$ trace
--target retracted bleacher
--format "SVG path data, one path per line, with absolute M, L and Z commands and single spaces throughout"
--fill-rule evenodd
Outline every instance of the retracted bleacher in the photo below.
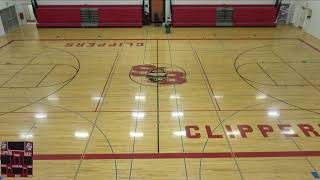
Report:
M 238 27 L 243 26 L 276 26 L 277 8 L 276 4 L 256 4 L 258 5 L 250 4 L 243 4 L 239 5 L 227 4 L 229 5 L 223 4 L 224 5 L 216 4 L 194 4 L 190 5 L 182 4 L 172 4 L 172 23 L 174 27 L 179 27 L 183 26 L 187 27 L 204 26 L 234 26 Z
M 132 5 L 43 5 L 39 4 L 39 0 L 36 9 L 38 27 L 142 27 L 142 11 L 143 9 L 142 4 Z

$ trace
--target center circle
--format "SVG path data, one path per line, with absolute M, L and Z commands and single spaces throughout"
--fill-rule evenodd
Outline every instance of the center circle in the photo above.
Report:
M 156 83 L 159 82 L 167 80 L 167 73 L 164 68 L 156 68 L 152 70 L 147 73 L 146 78 L 152 82 Z
M 139 64 L 141 65 L 136 65 L 131 67 L 129 74 L 130 79 L 134 82 L 142 85 L 149 86 L 159 86 L 157 85 L 164 86 L 176 84 L 175 85 L 183 84 L 187 82 L 186 73 L 182 68 L 175 65 L 167 64 Z

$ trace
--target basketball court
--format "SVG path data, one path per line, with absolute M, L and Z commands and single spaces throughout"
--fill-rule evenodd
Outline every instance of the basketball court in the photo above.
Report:
M 31 146 L 33 162 L 30 174 L 34 180 L 88 180 L 213 180 L 309 180 L 320 179 L 320 40 L 286 24 L 275 27 L 248 28 L 208 27 L 199 28 L 191 27 L 172 28 L 170 33 L 166 33 L 164 28 L 152 26 L 137 28 L 38 28 L 33 24 L 28 24 L 0 37 L 0 142 L 32 142 Z M 1 144 L 1 151 L 7 150 L 7 144 Z M 1 166 L 2 174 L 10 170 Z M 2 153 L 1 161 L 8 161 Z M 26 179 L 20 176 L 13 179 Z M 13 169 L 16 161 L 13 157 Z
M 316 73 L 320 70 L 319 48 L 298 37 L 274 37 L 194 38 L 182 38 L 178 36 L 184 36 L 182 30 L 176 37 L 115 39 L 93 38 L 84 39 L 70 38 L 50 38 L 51 34 L 60 34 L 62 30 L 47 30 L 38 32 L 48 34 L 48 38 L 31 38 L 13 34 L 15 38 L 2 45 L 0 58 L 1 66 L 1 125 L 0 132 L 2 141 L 32 141 L 34 145 L 34 170 L 33 179 L 227 179 L 316 179 L 313 175 L 319 168 L 319 112 L 319 78 Z M 67 32 L 77 34 L 78 30 L 66 29 Z M 27 28 L 20 32 L 28 32 Z

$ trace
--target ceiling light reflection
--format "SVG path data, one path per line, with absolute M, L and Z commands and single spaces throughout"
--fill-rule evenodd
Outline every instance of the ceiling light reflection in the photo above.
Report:
M 143 137 L 144 135 L 144 133 L 142 132 L 130 132 L 130 137 Z
M 135 96 L 135 100 L 139 101 L 143 101 L 147 98 L 144 96 Z
M 42 119 L 47 118 L 47 114 L 45 113 L 36 113 L 35 116 L 35 118 L 40 119 Z
M 262 100 L 267 98 L 268 97 L 264 94 L 260 94 L 256 96 L 257 101 L 258 100 Z
M 269 110 L 268 112 L 268 116 L 271 117 L 279 117 L 280 116 L 280 112 L 276 110 Z
M 170 99 L 180 99 L 180 96 L 178 95 L 172 95 L 171 94 Z
M 33 135 L 31 134 L 20 134 L 20 138 L 25 139 L 29 139 L 33 138 Z
M 59 97 L 48 97 L 47 100 L 51 101 L 55 101 L 59 100 Z
M 95 96 L 90 98 L 93 99 L 91 100 L 98 101 L 102 99 L 102 97 L 100 96 Z
M 87 132 L 76 131 L 74 134 L 75 137 L 78 138 L 82 139 L 87 138 L 89 137 L 89 133 Z
M 184 116 L 184 113 L 182 112 L 172 112 L 171 116 L 172 114 L 172 117 L 180 117 Z
M 233 131 L 231 132 L 227 132 L 228 135 L 240 135 L 240 131 Z
M 175 131 L 172 133 L 176 136 L 186 136 L 186 131 Z
M 133 112 L 132 115 L 133 117 L 138 118 L 144 118 L 145 117 L 145 113 L 141 112 Z
M 214 95 L 215 99 L 223 99 L 225 97 L 221 95 L 215 95 L 215 97 Z
M 280 132 L 285 135 L 293 135 L 297 133 L 293 130 L 291 128 L 289 131 L 289 129 L 285 131 Z

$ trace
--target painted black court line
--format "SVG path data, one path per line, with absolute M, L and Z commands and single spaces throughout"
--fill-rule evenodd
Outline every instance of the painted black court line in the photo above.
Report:
M 10 44 L 16 40 L 12 40 L 8 42 L 1 46 L 0 45 L 0 49 L 5 47 L 9 45 Z
M 240 69 L 248 65 L 257 64 L 255 63 L 244 63 L 242 64 L 237 66 L 237 68 L 239 72 L 245 80 L 261 85 L 268 86 L 286 87 L 302 87 L 313 86 L 309 84 L 311 83 L 299 84 L 282 84 L 284 85 L 276 84 L 278 85 L 273 84 L 269 84 L 256 81 L 249 79 L 242 73 L 240 73 Z M 263 63 L 265 64 L 286 64 L 283 62 L 269 62 L 267 63 Z M 320 62 L 306 62 L 308 63 L 303 63 L 304 64 L 320 64 Z M 303 64 L 301 63 L 303 62 L 291 62 L 287 64 Z M 313 85 L 320 86 L 320 84 L 315 84 Z M 264 62 L 262 62 L 258 63 L 260 64 Z M 318 60 L 320 61 L 320 59 Z M 240 94 L 239 96 L 241 96 Z M 288 96 L 290 96 L 289 94 Z
M 283 58 L 273 51 L 272 51 L 275 56 L 277 57 L 285 64 L 291 69 L 305 81 L 317 91 L 320 93 L 320 89 L 305 77 L 299 72 L 291 65 Z
M 101 104 L 100 106 L 97 106 L 97 114 L 93 122 L 93 126 L 92 127 L 87 141 L 86 142 L 85 147 L 81 156 L 77 169 L 73 178 L 75 180 L 77 179 L 84 157 L 88 147 L 94 131 L 95 127 L 97 127 L 97 123 L 99 118 L 101 114 L 101 111 L 100 111 L 102 108 L 104 100 L 105 101 L 108 89 L 111 83 L 116 67 L 120 58 L 119 58 L 121 53 L 119 53 L 123 50 L 123 46 L 119 51 L 113 62 L 111 69 L 107 77 L 106 83 L 103 90 L 100 100 Z M 115 164 L 116 174 L 117 175 L 117 163 L 115 160 Z M 118 176 L 117 177 L 116 175 L 116 180 L 117 180 Z M 112 147 L 111 143 L 110 146 Z
M 47 38 L 41 39 L 15 39 L 12 41 L 66 41 L 71 40 L 69 41 L 86 40 L 92 40 L 96 41 L 111 40 L 126 40 L 128 41 L 133 40 L 131 41 L 138 40 L 180 40 L 184 41 L 193 40 L 203 40 L 207 41 L 222 40 L 297 40 L 299 41 L 301 39 L 297 38 L 285 38 L 287 37 L 281 38 L 257 38 L 246 37 L 242 38 L 168 38 L 134 38 L 130 39 L 122 38 L 108 38 L 102 39 L 86 38 L 78 39 L 80 38 L 68 39 L 64 38 L 58 39 L 45 39 Z
M 159 76 L 158 72 L 159 64 L 159 42 L 157 39 L 157 152 L 160 153 L 160 110 L 159 93 Z
M 201 62 L 200 60 L 200 56 L 198 54 L 194 49 L 193 51 L 196 57 L 198 63 L 199 63 L 201 71 L 203 72 L 205 82 L 206 82 L 207 85 L 208 83 L 208 87 L 212 94 L 213 94 L 214 100 L 215 103 L 218 110 L 222 110 L 221 109 L 219 105 L 214 92 L 212 86 L 211 88 L 211 84 L 205 71 L 204 67 Z M 191 42 L 190 43 L 191 45 Z
M 292 137 L 287 137 L 293 144 L 297 148 L 298 152 L 301 151 L 299 152 L 303 152 L 301 144 Z M 318 172 L 316 167 L 315 166 L 311 161 L 308 156 L 303 156 L 305 157 L 301 157 L 304 158 L 306 160 L 310 167 L 311 167 L 312 171 L 317 172 Z M 277 118 L 276 121 L 280 124 L 286 123 L 281 119 Z
M 203 109 L 185 109 L 187 110 L 183 110 L 183 112 L 212 112 L 216 111 L 225 112 L 265 112 L 269 109 L 233 109 L 223 110 Z M 99 112 L 110 113 L 132 113 L 137 111 L 131 110 L 102 110 Z M 36 111 L 27 111 L 29 112 L 24 111 L 20 111 L 18 112 L 10 112 L 13 114 L 30 114 L 39 113 Z M 83 113 L 96 113 L 96 111 L 88 110 L 90 111 L 80 110 L 75 110 L 72 112 Z M 277 109 L 280 111 L 304 111 L 300 109 L 299 109 Z M 64 113 L 66 112 L 60 111 L 46 111 L 49 113 Z M 147 110 L 143 112 L 151 113 L 155 113 L 158 111 L 154 110 Z M 161 110 L 160 113 L 165 113 L 172 112 L 171 110 Z M 320 111 L 320 109 L 306 109 L 304 110 L 312 111 Z M 315 118 L 303 118 L 306 119 L 317 119 Z M 36 97 L 28 97 L 31 98 L 38 98 Z M 6 112 L 1 112 L 0 110 L 0 114 Z M 291 118 L 291 120 L 295 119 L 296 118 Z
M 176 110 L 179 126 L 179 131 L 182 132 L 184 132 L 181 130 L 183 130 L 181 126 L 180 109 L 178 100 L 179 99 L 175 98 Z M 173 61 L 171 50 L 170 41 L 166 41 L 168 42 L 169 54 L 170 63 L 171 71 L 173 71 Z M 187 180 L 189 179 L 187 165 L 186 159 L 185 158 L 183 159 L 184 163 L 185 175 Z M 182 148 L 183 153 L 185 153 L 184 141 L 183 138 L 182 133 L 180 136 L 180 140 Z M 177 97 L 177 90 L 175 82 L 173 85 L 174 95 Z
M 142 101 L 138 100 L 137 104 L 137 108 L 136 110 L 137 116 L 135 118 L 135 122 L 134 133 L 138 132 L 137 131 L 138 125 L 138 119 L 140 118 L 138 114 L 140 113 L 140 102 Z M 140 78 L 139 89 L 139 95 L 137 96 L 141 97 L 142 93 L 142 89 L 143 87 L 142 85 L 143 77 Z M 131 180 L 132 176 L 133 164 L 133 161 L 135 160 L 131 159 L 130 165 L 129 180 Z M 135 135 L 134 137 L 133 142 L 132 149 L 131 153 L 135 153 L 136 137 Z M 146 49 L 147 45 L 146 47 L 147 40 L 145 43 L 144 52 L 144 56 L 142 62 L 142 64 L 145 64 L 146 54 Z
M 259 68 L 264 72 L 275 85 L 278 86 L 277 82 L 270 76 L 262 66 L 258 63 L 256 63 Z
M 302 110 L 313 113 L 317 115 L 320 115 L 320 112 L 314 111 L 315 110 L 306 109 L 297 105 L 293 104 L 290 103 L 285 100 L 278 98 L 270 94 L 268 94 L 254 85 L 250 83 L 239 73 L 237 65 L 237 61 L 239 61 L 240 57 L 246 53 L 257 49 L 266 46 L 260 46 L 262 47 L 257 47 L 249 49 L 246 50 L 240 53 L 234 60 L 234 68 L 236 72 L 239 76 L 245 82 L 250 86 L 261 93 L 279 102 L 281 102 L 285 104 Z M 309 159 L 305 157 L 306 160 L 314 172 L 317 172 L 314 165 L 313 164 Z M 296 146 L 299 151 L 297 152 L 302 152 L 302 150 L 298 144 L 297 145 L 296 141 L 292 141 Z M 317 49 L 310 45 L 311 44 L 305 43 L 302 39 L 302 42 L 306 44 L 312 48 L 313 49 L 320 53 L 320 50 Z M 287 63 L 282 57 L 278 55 L 273 51 L 274 54 L 281 60 L 285 63 Z M 276 119 L 279 121 L 277 122 L 282 122 L 278 120 L 280 119 Z M 290 65 L 289 66 L 290 68 Z M 294 68 L 293 69 L 294 71 Z
M 14 78 L 23 70 L 29 65 L 30 65 L 30 64 L 37 56 L 33 58 L 26 64 L 21 68 L 12 76 L 3 83 L 0 85 L 0 89 L 1 88 L 10 81 Z
M 45 75 L 39 82 L 36 86 L 37 87 L 46 79 L 51 72 L 55 69 L 57 65 L 54 65 Z
M 212 88 L 211 87 L 210 82 L 207 76 L 203 66 L 200 58 L 197 54 L 196 49 L 195 51 L 190 40 L 189 42 L 191 47 L 196 58 L 195 58 L 201 70 L 200 71 L 202 75 L 203 79 L 205 79 L 207 88 L 208 94 L 210 98 L 213 108 L 216 108 L 216 99 Z M 235 164 L 241 180 L 244 180 L 244 177 L 237 159 L 230 141 L 229 138 L 226 138 L 226 141 L 228 145 L 230 152 L 230 153 Z M 215 111 L 215 113 L 219 122 L 219 123 L 222 128 L 223 133 L 225 137 L 228 137 L 228 135 L 226 131 L 222 126 L 223 126 L 223 120 L 220 115 L 218 111 Z
M 97 112 L 99 108 L 101 101 L 101 100 L 103 97 L 103 95 L 106 89 L 110 76 L 112 71 L 111 71 L 115 64 L 115 61 L 114 61 L 111 67 L 111 69 L 107 76 L 107 79 L 103 87 L 102 91 L 100 95 L 100 98 L 95 109 L 95 112 Z M 120 51 L 118 51 L 115 59 L 119 59 L 118 58 L 120 55 Z

